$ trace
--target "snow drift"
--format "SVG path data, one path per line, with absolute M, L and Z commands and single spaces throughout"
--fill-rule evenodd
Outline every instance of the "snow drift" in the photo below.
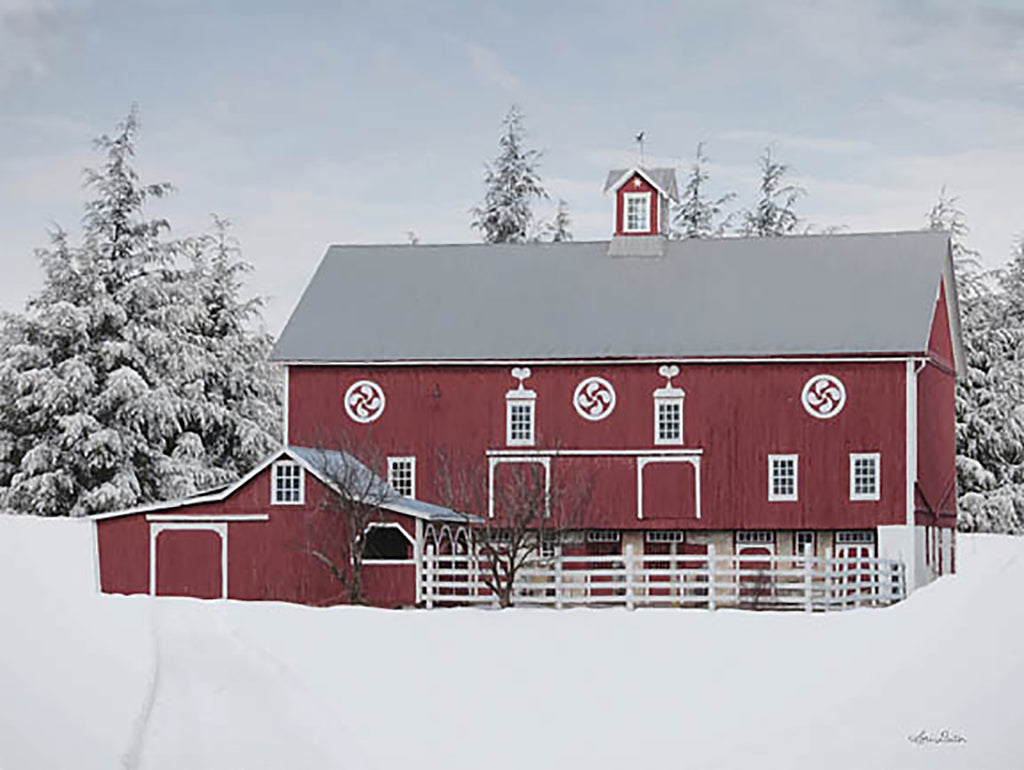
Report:
M 1024 750 L 1019 704 L 1024 678 L 1019 642 L 1024 625 L 1024 540 L 1002 536 L 961 536 L 960 574 L 942 579 L 893 608 L 828 614 L 640 610 L 483 610 L 391 611 L 345 607 L 318 609 L 281 604 L 101 596 L 96 592 L 90 523 L 0 516 L 0 599 L 4 620 L 0 647 L 0 768 L 394 768 L 536 768 L 652 766 L 715 768 L 1007 768 L 1019 766 Z

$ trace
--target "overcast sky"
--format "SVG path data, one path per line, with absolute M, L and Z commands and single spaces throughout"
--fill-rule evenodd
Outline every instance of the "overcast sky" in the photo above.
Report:
M 1004 261 L 1024 222 L 1024 0 L 901 2 L 896 0 L 659 2 L 437 2 L 218 2 L 203 0 L 0 0 L 0 309 L 17 310 L 42 281 L 33 249 L 44 245 L 54 223 L 77 234 L 84 195 L 81 170 L 95 161 L 91 139 L 113 129 L 135 101 L 141 112 L 138 165 L 146 181 L 171 181 L 179 192 L 150 210 L 171 220 L 176 235 L 198 232 L 213 211 L 234 221 L 246 258 L 255 265 L 250 289 L 271 296 L 265 319 L 272 333 L 280 329 L 329 243 L 405 242 L 410 229 L 424 242 L 478 241 L 467 211 L 482 198 L 483 163 L 495 157 L 501 117 L 514 101 L 525 112 L 529 144 L 544 151 L 541 173 L 552 198 L 568 200 L 576 239 L 607 239 L 611 229 L 611 202 L 600 190 L 608 169 L 636 161 L 632 135 L 644 129 L 648 164 L 687 164 L 698 141 L 707 142 L 714 191 L 737 191 L 741 205 L 753 201 L 758 156 L 769 141 L 808 193 L 799 210 L 809 223 L 858 231 L 919 228 L 943 184 L 961 200 L 977 247 L 990 267 Z

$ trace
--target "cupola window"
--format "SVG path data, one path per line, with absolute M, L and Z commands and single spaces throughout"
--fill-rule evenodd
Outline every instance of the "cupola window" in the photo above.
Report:
M 625 214 L 623 226 L 623 231 L 630 233 L 643 233 L 650 232 L 651 194 L 647 192 L 637 193 L 628 192 L 623 195 L 625 210 Z

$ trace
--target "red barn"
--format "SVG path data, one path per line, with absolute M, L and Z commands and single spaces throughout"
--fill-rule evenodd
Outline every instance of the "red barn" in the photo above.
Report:
M 589 496 L 566 542 L 585 552 L 715 553 L 873 555 L 903 562 L 911 589 L 954 569 L 956 511 L 954 387 L 963 363 L 956 289 L 947 234 L 926 232 L 675 241 L 666 236 L 669 202 L 678 196 L 672 170 L 635 168 L 610 173 L 606 188 L 615 195 L 614 235 L 610 241 L 513 244 L 338 246 L 330 247 L 278 341 L 273 357 L 287 367 L 286 435 L 289 446 L 324 447 L 326 437 L 345 437 L 348 446 L 370 446 L 385 459 L 377 469 L 404 499 L 432 503 L 430 516 L 395 510 L 395 524 L 412 537 L 409 560 L 421 559 L 430 518 L 457 526 L 467 520 L 441 505 L 450 476 L 444 458 L 467 457 L 486 468 L 488 495 L 472 513 L 495 517 L 494 481 L 513 467 L 534 468 L 548 486 L 585 474 Z M 98 521 L 104 591 L 161 591 L 162 562 L 185 565 L 191 551 L 207 566 L 202 589 L 193 589 L 191 568 L 167 566 L 167 587 L 199 594 L 325 602 L 330 592 L 316 566 L 285 547 L 300 517 L 272 505 L 271 462 L 228 491 L 174 504 L 173 521 L 166 505 Z M 375 594 L 377 604 L 406 604 L 417 598 L 414 567 L 394 595 Z M 220 526 L 222 559 L 216 566 L 216 539 L 190 526 L 195 519 Z M 265 569 L 274 571 L 273 589 L 261 593 L 251 585 Z M 180 522 L 183 528 L 163 545 L 155 526 Z M 316 469 L 287 450 L 305 485 Z M 229 586 L 215 593 L 214 566 Z M 230 559 L 237 536 L 239 563 Z

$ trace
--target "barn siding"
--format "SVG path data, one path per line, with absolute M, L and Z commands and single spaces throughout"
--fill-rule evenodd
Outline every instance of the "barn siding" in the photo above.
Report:
M 929 350 L 931 359 L 918 376 L 918 492 L 916 496 L 916 523 L 955 527 L 956 501 L 957 495 L 955 461 L 956 447 L 955 424 L 955 376 L 952 370 L 952 340 L 949 327 L 944 284 L 940 284 L 938 297 L 930 333 Z M 939 520 L 935 518 L 934 513 L 940 514 Z
M 684 447 L 702 449 L 702 518 L 696 521 L 680 502 L 678 518 L 704 529 L 770 528 L 801 529 L 863 528 L 904 522 L 904 429 L 905 365 L 899 362 L 686 364 L 673 382 L 687 391 L 684 408 Z M 438 503 L 439 449 L 459 452 L 485 466 L 485 451 L 510 449 L 505 442 L 505 393 L 516 386 L 507 366 L 289 366 L 289 439 L 292 444 L 315 444 L 326 436 L 349 442 L 357 455 L 360 445 L 384 454 L 417 456 L 417 496 Z M 537 393 L 536 449 L 653 449 L 653 391 L 666 383 L 655 364 L 602 365 L 535 366 L 525 385 Z M 597 478 L 588 526 L 665 527 L 664 522 L 637 521 L 635 465 L 632 458 L 589 458 L 575 466 L 590 466 Z M 799 396 L 808 377 L 825 372 L 841 378 L 847 390 L 847 402 L 841 414 L 829 420 L 814 419 L 804 411 Z M 571 402 L 578 381 L 594 374 L 608 379 L 617 391 L 617 404 L 610 417 L 592 423 L 579 417 Z M 882 500 L 875 502 L 849 502 L 849 452 L 881 451 Z M 800 453 L 800 501 L 793 503 L 767 502 L 767 456 L 772 453 Z M 352 381 L 371 378 L 383 388 L 388 404 L 379 420 L 364 426 L 352 421 L 343 413 L 342 396 Z M 557 471 L 568 459 L 560 456 L 552 469 Z M 607 473 L 615 480 L 604 484 Z
M 223 501 L 157 510 L 150 513 L 171 514 L 187 521 L 189 517 L 268 514 L 267 521 L 228 521 L 228 599 L 289 601 L 314 605 L 337 604 L 348 600 L 344 589 L 325 566 L 309 553 L 314 547 L 342 563 L 347 562 L 346 539 L 342 518 L 322 508 L 323 486 L 307 472 L 304 506 L 270 505 L 270 467 Z M 109 593 L 149 593 L 150 525 L 142 513 L 97 521 L 102 591 Z M 158 585 L 174 586 L 170 592 L 206 596 L 210 592 L 190 590 L 197 577 L 191 571 L 204 571 L 208 548 L 200 547 L 193 553 L 180 544 L 207 535 L 221 542 L 214 532 L 165 530 L 158 538 Z M 395 606 L 414 603 L 415 570 L 390 565 L 381 568 L 365 567 L 365 573 L 378 569 L 390 570 L 387 576 L 370 575 L 367 586 L 367 599 L 376 605 Z M 385 514 L 379 520 L 397 523 L 414 538 L 415 523 L 403 515 Z M 171 539 L 175 541 L 173 564 L 161 564 Z
M 144 516 L 138 515 L 96 521 L 99 554 L 101 591 L 105 593 L 126 594 L 148 593 L 150 577 L 149 555 L 149 528 Z
M 627 234 L 632 236 L 643 235 L 655 235 L 659 233 L 661 211 L 660 196 L 657 190 L 638 174 L 634 175 L 616 191 L 616 235 L 624 235 L 624 221 L 625 213 L 624 194 L 628 192 L 642 192 L 651 194 L 651 229 L 645 233 L 641 232 L 631 232 Z M 640 184 L 636 185 L 635 180 L 639 180 Z

